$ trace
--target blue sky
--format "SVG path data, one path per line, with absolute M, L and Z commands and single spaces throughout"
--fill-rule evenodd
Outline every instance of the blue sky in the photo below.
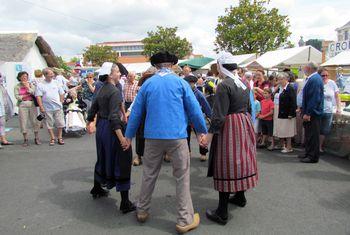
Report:
M 166 0 L 88 0 L 82 1 L 60 0 L 0 0 L 0 12 L 1 16 L 0 31 L 37 31 L 47 40 L 58 55 L 72 55 L 80 53 L 87 46 L 93 43 L 106 41 L 129 40 L 135 40 L 145 38 L 147 31 L 154 30 L 157 25 L 168 26 L 178 26 L 180 35 L 192 41 L 194 52 L 215 57 L 214 49 L 215 31 L 218 16 L 223 15 L 225 9 L 231 5 L 237 5 L 238 1 L 220 0 L 212 1 L 206 0 L 198 1 L 178 0 L 174 1 Z M 336 39 L 335 28 L 340 27 L 350 20 L 350 1 L 339 0 L 331 1 L 320 0 L 316 1 L 286 0 L 271 0 L 270 6 L 278 8 L 282 14 L 289 15 L 292 35 L 290 40 L 296 44 L 302 34 L 304 39 L 317 38 L 332 40 Z

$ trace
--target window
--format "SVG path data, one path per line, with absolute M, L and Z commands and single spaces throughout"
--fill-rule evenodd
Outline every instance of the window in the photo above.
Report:
M 142 54 L 143 53 L 139 52 L 135 51 L 137 52 L 121 52 L 120 55 L 121 57 L 126 56 L 137 56 L 135 57 L 139 56 L 142 56 Z
M 345 31 L 344 34 L 344 40 L 348 40 L 349 38 L 348 31 Z

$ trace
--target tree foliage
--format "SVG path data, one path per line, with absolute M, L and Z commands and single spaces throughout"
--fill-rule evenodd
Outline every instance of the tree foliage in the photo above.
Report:
M 176 55 L 180 59 L 181 59 L 188 55 L 192 53 L 192 46 L 190 42 L 185 38 L 180 37 L 176 35 L 178 28 L 176 27 L 170 28 L 159 26 L 157 26 L 157 30 L 148 32 L 148 36 L 141 41 L 144 43 L 144 54 L 149 57 L 156 53 L 164 51 L 168 51 L 168 52 Z
M 270 1 L 266 0 L 240 0 L 238 7 L 230 7 L 226 9 L 226 15 L 219 17 L 216 29 L 217 34 L 215 43 L 216 51 L 225 50 L 234 54 L 257 53 L 263 53 L 267 51 L 276 49 L 281 46 L 288 45 L 287 40 L 291 34 L 289 30 L 290 25 L 288 16 L 280 15 L 279 10 L 275 8 L 270 9 L 266 8 Z
M 118 58 L 118 53 L 111 48 L 113 47 L 107 46 L 92 45 L 88 47 L 84 50 L 83 58 L 84 56 L 84 63 L 91 62 L 93 66 L 100 66 L 105 62 L 113 62 L 113 63 L 117 62 Z
M 77 57 L 74 57 L 70 59 L 70 62 L 75 63 L 79 62 L 81 60 Z
M 304 43 L 307 45 L 311 45 L 312 46 L 320 51 L 322 51 L 322 44 L 323 40 L 319 39 L 310 39 Z
M 62 69 L 67 72 L 71 70 L 71 69 L 66 63 L 61 56 L 56 56 L 56 57 L 58 64 L 59 68 Z

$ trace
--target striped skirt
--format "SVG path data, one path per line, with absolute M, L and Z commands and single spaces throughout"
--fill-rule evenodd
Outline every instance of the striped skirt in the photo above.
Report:
M 213 167 L 214 189 L 220 192 L 230 192 L 232 193 L 240 191 L 245 191 L 256 186 L 258 180 L 258 176 L 256 156 L 256 143 L 253 125 L 250 116 L 245 114 L 239 113 L 241 114 L 232 114 L 227 116 L 225 122 L 224 126 L 221 132 L 217 137 L 216 143 L 215 154 L 213 161 Z

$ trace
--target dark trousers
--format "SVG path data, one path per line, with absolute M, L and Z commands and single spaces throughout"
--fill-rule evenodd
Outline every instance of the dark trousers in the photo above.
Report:
M 312 160 L 318 160 L 319 158 L 319 152 L 320 144 L 319 140 L 320 132 L 320 119 L 321 118 L 312 116 L 310 122 L 305 122 L 303 123 L 305 131 L 305 156 L 311 159 Z
M 190 147 L 191 135 L 192 129 L 191 125 L 188 125 L 187 129 L 187 133 L 188 135 L 187 140 L 190 153 L 191 151 L 191 145 Z M 201 155 L 206 155 L 208 153 L 208 149 L 203 147 L 199 146 L 199 151 Z M 195 130 L 193 129 L 195 133 L 196 134 Z

